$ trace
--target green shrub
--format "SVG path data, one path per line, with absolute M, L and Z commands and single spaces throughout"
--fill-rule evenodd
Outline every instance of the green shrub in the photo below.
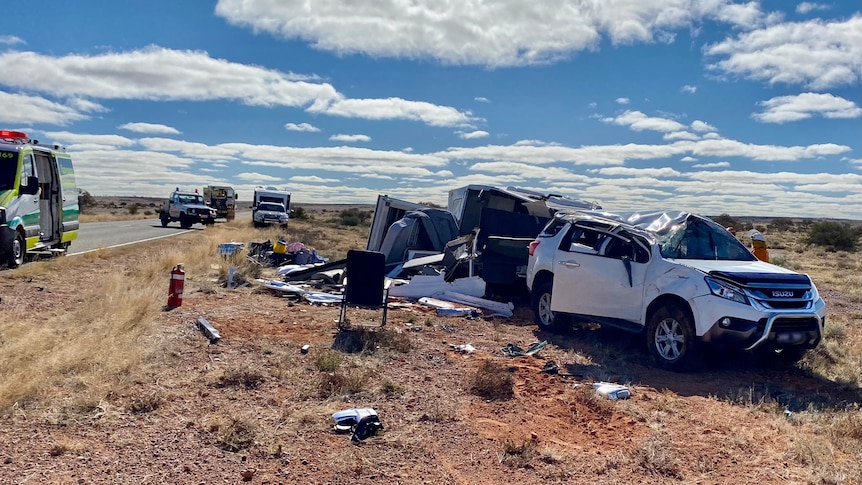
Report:
M 310 218 L 308 213 L 305 211 L 304 207 L 299 206 L 292 209 L 290 216 L 292 219 L 299 220 L 307 220 Z
M 788 218 L 777 218 L 772 220 L 769 224 L 770 230 L 775 231 L 795 231 L 796 226 L 792 219 Z
M 718 216 L 712 218 L 713 221 L 720 225 L 724 227 L 733 227 L 738 230 L 740 227 L 740 221 L 733 217 L 725 213 Z
M 338 223 L 345 226 L 356 226 L 366 224 L 371 216 L 371 212 L 367 211 L 361 211 L 356 208 L 351 208 L 340 211 L 338 219 Z
M 89 213 L 97 206 L 97 202 L 94 196 L 87 191 L 86 190 L 78 189 L 78 202 L 81 213 Z
M 860 235 L 862 237 L 862 229 L 858 228 L 853 228 L 847 224 L 833 221 L 821 221 L 813 223 L 809 228 L 806 242 L 813 245 L 826 247 L 828 250 L 835 251 L 841 250 L 848 251 L 855 251 L 858 247 Z

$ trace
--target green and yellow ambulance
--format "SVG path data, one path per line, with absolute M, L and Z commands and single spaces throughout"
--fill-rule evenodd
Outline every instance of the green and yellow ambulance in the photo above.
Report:
M 0 130 L 0 262 L 11 268 L 21 265 L 29 255 L 64 253 L 78 234 L 79 220 L 78 194 L 71 157 L 61 147 L 40 144 L 20 131 Z

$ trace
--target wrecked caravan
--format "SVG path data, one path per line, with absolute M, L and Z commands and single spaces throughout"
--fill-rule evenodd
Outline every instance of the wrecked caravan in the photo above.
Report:
M 462 276 L 479 275 L 488 285 L 491 293 L 521 291 L 526 270 L 529 243 L 536 237 L 554 212 L 562 208 L 595 209 L 600 205 L 558 195 L 546 194 L 510 187 L 506 189 L 483 185 L 469 185 L 449 191 L 448 211 L 392 198 L 384 195 L 379 196 L 366 249 L 383 252 L 386 256 L 387 266 L 391 268 L 414 258 L 458 249 L 460 255 L 446 254 L 449 272 L 460 267 Z M 454 259 L 469 262 L 463 265 L 454 265 Z M 451 273 L 448 280 L 459 276 Z M 447 244 L 457 239 L 459 244 Z
M 454 216 L 461 235 L 470 234 L 474 229 L 479 227 L 484 209 L 492 209 L 505 212 L 533 216 L 548 220 L 558 210 L 565 208 L 593 210 L 602 208 L 598 203 L 574 199 L 566 196 L 555 194 L 547 194 L 516 187 L 501 188 L 484 185 L 470 185 L 450 190 L 448 196 L 448 209 Z M 536 229 L 535 236 L 541 229 L 544 223 Z

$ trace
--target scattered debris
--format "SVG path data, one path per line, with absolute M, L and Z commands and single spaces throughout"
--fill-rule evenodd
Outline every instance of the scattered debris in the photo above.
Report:
M 328 304 L 341 304 L 344 295 L 321 292 L 313 292 L 309 291 L 302 294 L 302 298 L 310 303 L 323 305 Z
M 280 292 L 286 293 L 290 293 L 298 295 L 303 295 L 306 291 L 306 290 L 298 286 L 285 283 L 274 280 L 270 280 L 258 279 L 256 281 L 262 284 L 266 288 Z
M 510 302 L 506 303 L 498 302 L 455 292 L 445 291 L 431 296 L 435 298 L 447 301 L 463 304 L 491 311 L 492 313 L 487 317 L 494 316 L 513 317 L 514 304 Z
M 235 255 L 239 250 L 245 248 L 243 243 L 231 241 L 231 242 L 219 244 L 218 249 L 218 254 L 227 260 L 227 258 Z
M 483 315 L 480 311 L 472 308 L 438 308 L 435 313 L 439 316 L 455 316 L 466 317 L 469 319 L 474 319 L 479 318 Z
M 375 435 L 384 429 L 377 413 L 373 408 L 354 408 L 334 413 L 332 416 L 335 421 L 334 431 L 338 433 L 343 433 L 352 432 L 351 441 L 359 441 Z
M 222 338 L 220 334 L 217 329 L 210 324 L 207 320 L 200 316 L 197 321 L 197 325 L 198 327 L 210 341 L 210 344 L 215 344 Z
M 543 369 L 539 372 L 554 375 L 559 375 L 559 367 L 554 361 L 550 360 L 545 363 Z
M 474 297 L 480 297 L 484 295 L 486 288 L 484 280 L 477 276 L 468 277 L 457 279 L 451 282 L 445 280 L 444 274 L 437 275 L 417 275 L 412 277 L 407 283 L 393 286 L 390 290 L 390 295 L 411 298 L 420 298 L 430 296 L 435 296 L 440 293 L 455 293 L 467 295 Z
M 559 367 L 553 360 L 548 360 L 544 365 L 543 369 L 539 372 L 542 373 L 563 377 L 584 377 L 580 374 L 575 374 L 567 372 L 560 372 Z M 574 387 L 580 387 L 577 383 Z
M 476 348 L 469 343 L 465 344 L 459 344 L 461 345 L 450 344 L 450 347 L 457 352 L 469 354 L 475 352 Z
M 534 343 L 530 345 L 526 351 L 511 342 L 501 349 L 501 352 L 510 357 L 528 356 L 532 356 L 534 355 L 548 344 L 548 341 L 544 340 L 544 341 Z
M 592 384 L 597 393 L 612 400 L 627 399 L 630 397 L 630 391 L 626 386 L 618 384 L 606 382 L 599 382 Z

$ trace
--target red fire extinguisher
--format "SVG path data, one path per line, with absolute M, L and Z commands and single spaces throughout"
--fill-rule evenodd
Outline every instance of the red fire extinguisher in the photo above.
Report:
M 184 286 L 184 282 L 185 274 L 183 268 L 183 264 L 179 263 L 174 267 L 170 274 L 170 280 L 167 307 L 172 308 L 178 307 L 182 305 L 182 298 Z

